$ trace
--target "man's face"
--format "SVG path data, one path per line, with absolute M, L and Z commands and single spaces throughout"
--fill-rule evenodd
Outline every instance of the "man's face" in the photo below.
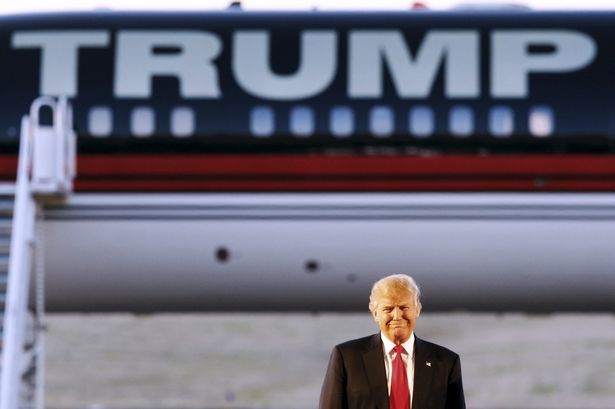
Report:
M 388 339 L 397 344 L 401 344 L 409 339 L 414 327 L 419 314 L 413 299 L 407 291 L 391 289 L 388 289 L 380 294 L 377 300 L 377 307 L 373 314 L 375 320 L 378 324 L 382 332 Z

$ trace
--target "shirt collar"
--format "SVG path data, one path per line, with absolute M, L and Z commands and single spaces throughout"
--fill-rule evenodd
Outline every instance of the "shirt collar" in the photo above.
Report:
M 414 343 L 415 339 L 414 332 L 412 332 L 411 335 L 407 341 L 401 344 L 406 351 L 411 358 L 413 356 L 414 348 Z M 396 344 L 391 341 L 381 332 L 380 334 L 383 343 L 384 349 L 385 354 L 389 355 Z

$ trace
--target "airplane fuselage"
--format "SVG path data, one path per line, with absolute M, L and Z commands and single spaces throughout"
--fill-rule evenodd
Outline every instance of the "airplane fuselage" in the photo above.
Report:
M 0 18 L 0 100 L 0 176 L 7 181 L 14 177 L 19 119 L 38 95 L 69 96 L 74 109 L 79 154 L 75 194 L 64 205 L 48 204 L 44 225 L 49 273 L 48 308 L 59 311 L 254 310 L 361 310 L 371 283 L 384 273 L 407 272 L 418 278 L 433 309 L 502 310 L 611 310 L 615 281 L 610 247 L 615 230 L 615 129 L 613 13 L 509 12 L 255 13 L 230 11 L 206 13 L 88 13 L 11 16 Z

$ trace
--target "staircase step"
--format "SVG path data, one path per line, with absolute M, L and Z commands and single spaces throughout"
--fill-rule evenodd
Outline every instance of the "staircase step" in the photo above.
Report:
M 8 254 L 6 255 L 0 255 L 0 273 L 7 273 L 8 271 L 9 258 Z
M 1 237 L 0 235 L 0 255 L 7 255 L 10 251 L 11 242 L 10 237 Z
M 12 217 L 13 211 L 13 201 L 11 200 L 0 200 L 0 216 L 5 217 Z
M 15 192 L 15 187 L 16 183 L 14 182 L 0 182 L 0 196 L 7 198 L 11 198 L 14 196 Z
M 5 236 L 10 236 L 12 233 L 12 219 L 10 218 L 6 218 L 4 219 L 0 219 L 0 237 Z

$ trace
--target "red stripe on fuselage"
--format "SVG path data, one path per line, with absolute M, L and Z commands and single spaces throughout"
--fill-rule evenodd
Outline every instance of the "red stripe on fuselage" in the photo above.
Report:
M 501 155 L 481 156 L 459 155 L 421 157 L 417 156 L 323 156 L 295 155 L 169 155 L 155 154 L 133 155 L 116 154 L 112 155 L 80 155 L 78 159 L 78 174 L 75 186 L 78 191 L 318 191 L 615 191 L 615 155 Z M 5 180 L 14 177 L 16 158 L 9 156 L 0 156 L 0 173 Z

